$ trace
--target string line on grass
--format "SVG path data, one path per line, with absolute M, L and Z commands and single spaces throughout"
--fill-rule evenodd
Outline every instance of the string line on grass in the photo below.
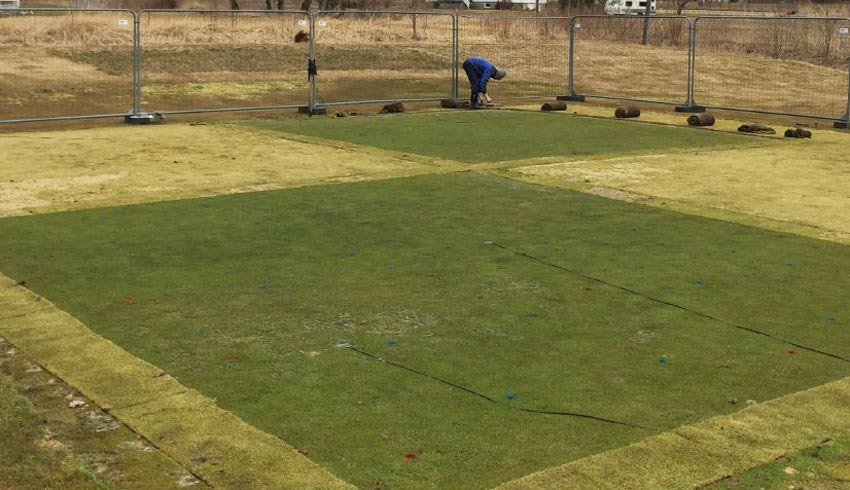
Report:
M 342 343 L 337 346 L 346 348 L 364 356 L 372 359 L 438 382 L 470 394 L 502 407 L 528 413 L 548 415 L 564 416 L 594 420 L 611 424 L 620 425 L 635 428 L 646 429 L 646 427 L 636 424 L 614 420 L 592 415 L 573 412 L 561 411 L 553 411 L 508 407 L 487 395 L 476 391 L 472 389 L 408 366 L 392 361 L 373 353 L 358 348 L 350 343 Z
M 574 269 L 550 262 L 527 253 L 509 248 L 497 242 L 488 240 L 485 244 L 494 246 L 519 256 L 539 263 L 586 279 L 613 288 L 632 294 L 656 303 L 672 307 L 706 319 L 714 321 L 740 330 L 767 337 L 798 348 L 845 362 L 850 363 L 850 358 L 845 357 L 829 352 L 797 343 L 759 330 L 734 323 L 709 314 L 698 311 L 682 305 L 648 295 L 639 291 L 613 283 L 585 274 Z
M 29 312 L 18 314 L 13 315 L 5 317 L 0 317 L 0 321 L 12 320 L 13 319 L 21 318 L 35 314 L 48 311 L 53 310 L 53 308 L 44 308 L 42 309 L 34 310 Z

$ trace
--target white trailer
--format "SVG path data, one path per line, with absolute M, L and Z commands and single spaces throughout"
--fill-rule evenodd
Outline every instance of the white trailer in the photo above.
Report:
M 609 15 L 645 15 L 646 11 L 647 1 L 650 1 L 650 15 L 654 15 L 656 12 L 656 0 L 605 0 L 605 12 Z

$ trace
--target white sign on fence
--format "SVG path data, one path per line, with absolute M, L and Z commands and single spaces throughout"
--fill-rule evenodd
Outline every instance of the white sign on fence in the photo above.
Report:
M 301 26 L 305 26 L 307 25 L 307 21 L 305 19 L 302 19 L 298 20 L 298 25 Z
M 118 25 L 121 26 L 125 26 L 129 25 L 129 21 L 126 19 L 119 19 L 118 21 Z
M 845 35 L 849 33 L 850 33 L 850 28 L 844 27 L 839 29 L 840 34 L 844 34 Z
M 319 21 L 319 26 L 323 27 L 327 26 L 327 22 L 325 21 Z

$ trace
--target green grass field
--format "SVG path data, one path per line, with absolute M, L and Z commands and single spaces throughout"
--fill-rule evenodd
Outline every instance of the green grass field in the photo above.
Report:
M 652 153 L 658 151 L 752 146 L 763 144 L 762 140 L 721 133 L 694 130 L 690 128 L 636 124 L 631 121 L 616 121 L 582 117 L 567 118 L 555 115 L 505 111 L 490 111 L 485 115 L 467 112 L 432 114 L 413 114 L 363 118 L 359 117 L 340 119 L 316 118 L 308 120 L 284 119 L 252 122 L 252 125 L 263 129 L 337 140 L 401 152 L 406 152 L 471 163 L 495 162 L 553 156 L 586 156 L 630 153 Z
M 490 488 L 513 478 L 634 442 L 653 434 L 847 376 L 850 372 L 848 247 L 840 245 L 471 172 L 454 173 L 0 219 L 0 236 L 14 238 L 0 246 L 0 270 L 48 299 L 124 349 L 156 365 L 251 424 L 286 441 L 335 474 L 361 488 Z M 592 154 L 760 144 L 762 140 L 661 126 L 513 113 L 463 114 L 256 123 L 261 128 L 330 138 L 428 156 L 479 162 L 568 154 Z M 478 141 L 473 152 L 462 151 L 468 140 Z M 445 131 L 447 123 L 475 129 Z

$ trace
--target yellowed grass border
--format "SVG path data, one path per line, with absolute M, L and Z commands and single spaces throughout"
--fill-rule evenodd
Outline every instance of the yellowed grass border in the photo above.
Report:
M 214 488 L 227 489 L 351 489 L 355 487 L 341 480 L 279 439 L 252 426 L 217 406 L 214 400 L 186 387 L 158 368 L 134 356 L 93 332 L 83 324 L 48 301 L 0 274 L 0 333 L 51 372 L 79 390 Z
M 732 414 L 713 418 L 654 436 L 628 446 L 541 471 L 498 486 L 497 490 L 553 489 L 564 490 L 584 489 L 605 490 L 666 490 L 691 489 L 775 460 L 790 453 L 810 447 L 828 438 L 846 434 L 850 431 L 850 377 L 779 398 Z

